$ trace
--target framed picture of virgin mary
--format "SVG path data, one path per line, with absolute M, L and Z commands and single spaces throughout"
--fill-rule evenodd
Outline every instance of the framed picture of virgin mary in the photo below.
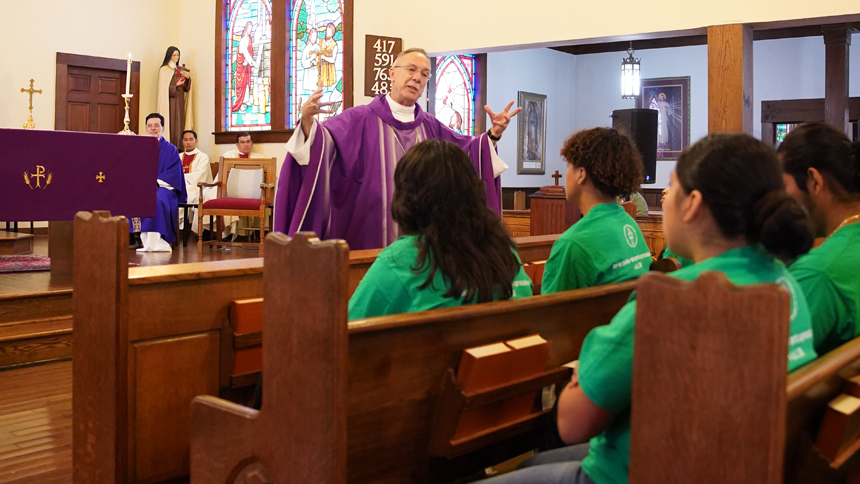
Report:
M 546 149 L 545 145 L 546 133 L 546 95 L 518 91 L 518 106 L 523 108 L 517 116 L 517 126 L 518 130 L 517 141 L 517 174 L 545 174 Z
M 643 79 L 639 101 L 639 107 L 643 109 L 652 109 L 658 111 L 657 148 L 657 159 L 677 159 L 681 152 L 689 146 L 690 140 L 690 77 L 674 77 L 668 78 Z

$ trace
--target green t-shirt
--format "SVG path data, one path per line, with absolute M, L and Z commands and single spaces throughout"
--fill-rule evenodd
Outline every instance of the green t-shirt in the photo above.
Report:
M 580 220 L 563 233 L 555 242 L 545 266 L 541 291 L 544 294 L 589 287 L 634 279 L 648 271 L 651 263 L 651 254 L 637 224 L 618 203 L 606 203 L 596 205 Z
M 423 289 L 418 289 L 426 280 L 429 270 L 429 264 L 417 274 L 412 270 L 418 254 L 417 236 L 410 235 L 400 237 L 379 254 L 359 284 L 349 303 L 349 320 L 359 319 L 377 316 L 421 311 L 463 305 L 462 298 L 443 297 L 449 288 L 444 279 L 441 270 L 437 269 L 431 285 Z M 513 282 L 513 299 L 533 295 L 533 284 L 521 266 L 519 272 Z
M 796 260 L 790 267 L 790 271 L 797 280 L 806 297 L 811 314 L 815 350 L 822 355 L 860 335 L 860 322 L 857 317 L 860 313 L 860 224 L 856 223 L 845 226 L 833 234 L 818 247 Z
M 603 409 L 622 412 L 603 433 L 591 439 L 589 454 L 582 464 L 583 470 L 597 484 L 619 484 L 628 482 L 630 435 L 630 412 L 634 333 L 634 322 L 636 310 L 636 292 L 613 319 L 610 324 L 593 329 L 584 340 L 579 361 L 579 383 L 590 400 Z M 809 314 L 805 299 L 796 281 L 783 264 L 759 248 L 748 246 L 729 251 L 667 275 L 691 282 L 705 271 L 720 271 L 734 284 L 742 286 L 763 283 L 779 283 L 789 290 L 792 300 L 787 370 L 791 371 L 815 359 L 817 354 L 813 348 Z
M 690 265 L 694 264 L 693 260 L 681 257 L 673 252 L 667 245 L 662 253 L 662 258 L 675 258 L 679 263 L 682 268 L 686 267 Z

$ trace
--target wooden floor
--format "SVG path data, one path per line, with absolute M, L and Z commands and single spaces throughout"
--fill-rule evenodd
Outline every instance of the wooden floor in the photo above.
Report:
M 70 483 L 72 479 L 72 362 L 61 362 L 0 372 L 0 483 Z
M 72 362 L 66 361 L 0 371 L 0 483 L 70 483 L 72 479 Z M 139 253 L 129 250 L 129 261 L 143 266 L 173 264 L 258 257 L 258 250 L 236 247 L 228 249 L 205 249 L 202 256 L 198 257 L 196 242 L 190 240 L 187 247 L 180 247 L 171 253 Z M 71 289 L 71 281 L 54 279 L 50 272 L 0 274 L 0 296 L 15 296 L 47 293 Z M 47 236 L 37 236 L 33 253 L 47 255 Z
M 252 247 L 211 248 L 205 247 L 202 256 L 198 256 L 196 242 L 192 236 L 186 247 L 179 246 L 170 253 L 144 253 L 129 250 L 129 262 L 145 266 L 176 264 L 260 257 L 257 249 Z M 0 273 L 0 296 L 41 293 L 67 289 L 71 289 L 71 281 L 67 279 L 60 279 L 53 277 L 49 271 L 43 272 L 15 273 Z M 47 236 L 36 236 L 33 255 L 47 255 L 48 251 Z

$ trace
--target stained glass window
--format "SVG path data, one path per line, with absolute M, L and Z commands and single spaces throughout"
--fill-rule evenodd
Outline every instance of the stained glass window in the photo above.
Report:
M 295 125 L 300 118 L 300 101 L 304 103 L 320 84 L 323 89 L 322 102 L 331 102 L 330 110 L 335 111 L 333 115 L 323 115 L 320 121 L 343 111 L 343 5 L 341 0 L 293 0 L 293 7 L 291 17 L 290 71 L 291 82 L 289 87 L 290 97 L 290 126 Z
M 460 134 L 474 135 L 475 89 L 475 57 L 471 55 L 453 55 L 437 58 L 436 62 L 435 83 L 435 94 L 434 105 L 436 118 Z
M 225 74 L 226 100 L 225 104 L 226 114 L 225 131 L 238 131 L 265 130 L 271 129 L 271 53 L 272 31 L 272 11 L 271 0 L 229 0 L 227 3 L 228 11 L 226 31 L 226 65 Z
M 776 145 L 781 144 L 784 139 L 791 130 L 797 126 L 797 124 L 776 124 Z

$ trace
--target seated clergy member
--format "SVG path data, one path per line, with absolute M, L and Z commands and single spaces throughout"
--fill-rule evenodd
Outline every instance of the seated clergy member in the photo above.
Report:
M 182 165 L 177 148 L 162 137 L 164 119 L 159 113 L 152 113 L 146 117 L 146 134 L 159 138 L 159 151 L 155 216 L 151 218 L 131 218 L 129 230 L 132 234 L 139 234 L 142 245 L 138 250 L 146 252 L 165 251 L 172 251 L 170 244 L 175 241 L 177 236 L 176 232 L 178 216 L 178 204 L 187 202 L 187 193 Z
M 236 148 L 225 152 L 222 156 L 225 158 L 264 158 L 261 154 L 253 152 L 254 145 L 249 132 L 238 132 L 237 137 Z
M 185 180 L 187 196 L 187 203 L 197 205 L 200 191 L 197 185 L 200 182 L 211 183 L 212 177 L 209 157 L 196 148 L 198 141 L 196 132 L 191 130 L 187 130 L 182 133 L 182 143 L 184 151 L 181 155 L 182 164 Z M 192 231 L 198 233 L 196 216 L 195 218 L 195 208 L 189 208 L 189 216 L 192 221 Z M 183 219 L 184 211 L 179 211 L 180 227 L 184 227 L 185 222 Z
M 795 261 L 789 268 L 806 296 L 810 309 L 816 352 L 823 354 L 860 335 L 860 246 L 860 180 L 860 142 L 852 145 L 844 133 L 826 123 L 811 123 L 792 130 L 779 147 L 778 153 L 785 172 L 784 177 L 788 193 L 808 209 L 811 215 L 816 236 L 825 238 L 823 243 Z
M 663 228 L 666 239 L 679 255 L 690 258 L 696 263 L 668 275 L 690 282 L 706 271 L 721 271 L 735 285 L 777 283 L 788 287 L 792 305 L 787 369 L 791 371 L 815 359 L 809 313 L 805 299 L 796 281 L 774 254 L 796 255 L 809 250 L 812 240 L 805 211 L 784 191 L 781 171 L 774 150 L 751 137 L 739 134 L 713 134 L 695 144 L 682 154 L 672 175 L 670 190 L 663 205 Z M 566 447 L 538 454 L 520 470 L 497 478 L 493 484 L 532 482 L 617 484 L 628 482 L 630 434 L 630 413 L 636 297 L 635 293 L 608 325 L 597 327 L 586 336 L 581 350 L 577 375 L 558 397 L 557 422 L 560 436 L 567 444 L 591 443 Z
M 244 159 L 253 158 L 264 158 L 262 155 L 253 151 L 254 145 L 249 132 L 238 132 L 236 138 L 236 148 L 230 150 L 221 155 L 226 159 L 230 158 L 233 159 L 240 158 Z M 227 237 L 236 234 L 237 227 L 239 224 L 239 217 L 224 216 L 224 222 L 225 226 L 222 236 Z M 217 187 L 204 188 L 203 194 L 204 202 L 217 198 Z M 223 174 L 219 172 L 215 178 L 217 182 Z
M 349 301 L 349 318 L 353 319 L 463 305 L 533 295 L 532 283 L 523 269 L 513 242 L 506 232 L 498 215 L 487 206 L 484 184 L 475 171 L 468 156 L 458 146 L 439 140 L 427 140 L 415 145 L 399 160 L 394 173 L 394 190 L 391 207 L 392 220 L 399 225 L 401 236 L 379 254 Z
M 577 132 L 566 141 L 561 151 L 568 164 L 565 180 L 566 199 L 582 210 L 583 218 L 564 232 L 554 244 L 546 264 L 542 282 L 542 293 L 546 294 L 634 279 L 649 270 L 651 260 L 650 251 L 636 222 L 630 218 L 615 198 L 636 192 L 643 177 L 641 156 L 629 138 L 611 128 L 595 128 Z

